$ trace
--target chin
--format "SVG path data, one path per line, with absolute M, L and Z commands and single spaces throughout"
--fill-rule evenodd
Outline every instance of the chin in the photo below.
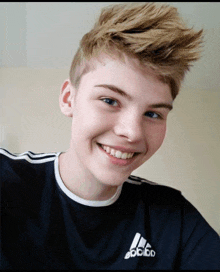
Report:
M 111 174 L 103 176 L 103 175 L 99 178 L 98 179 L 101 184 L 108 186 L 119 186 L 121 185 L 126 181 L 130 174 L 125 175 L 121 175 L 117 173 L 112 174 L 111 176 Z

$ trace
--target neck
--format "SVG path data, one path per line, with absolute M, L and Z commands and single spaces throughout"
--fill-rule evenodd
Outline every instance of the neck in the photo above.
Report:
M 110 186 L 103 184 L 94 177 L 91 173 L 87 173 L 78 165 L 68 152 L 60 154 L 58 162 L 59 168 L 59 172 L 62 180 L 64 184 L 71 192 L 80 197 L 87 200 L 99 201 L 103 201 L 109 199 L 114 195 L 116 191 L 118 186 Z

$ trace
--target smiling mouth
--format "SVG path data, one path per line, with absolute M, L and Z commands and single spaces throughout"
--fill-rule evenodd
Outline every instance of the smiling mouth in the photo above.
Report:
M 134 152 L 132 153 L 130 153 L 122 152 L 122 151 L 111 148 L 111 147 L 100 144 L 98 144 L 104 151 L 113 157 L 120 159 L 125 160 L 131 159 L 133 157 L 139 153 Z

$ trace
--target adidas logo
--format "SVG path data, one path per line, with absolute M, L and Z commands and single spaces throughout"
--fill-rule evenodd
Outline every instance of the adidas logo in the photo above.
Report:
M 132 242 L 131 246 L 129 250 L 126 254 L 124 258 L 124 259 L 128 259 L 132 257 L 140 256 L 149 257 L 155 257 L 156 253 L 155 251 L 151 249 L 151 246 L 148 242 L 147 244 L 147 240 L 142 237 L 140 233 L 136 233 L 136 234 Z

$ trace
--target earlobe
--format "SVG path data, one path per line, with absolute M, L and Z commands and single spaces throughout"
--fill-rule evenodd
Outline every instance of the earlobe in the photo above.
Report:
M 69 117 L 72 117 L 72 113 L 73 107 L 72 109 L 73 99 L 72 101 L 74 89 L 69 79 L 66 79 L 61 88 L 59 99 L 59 103 L 61 111 L 63 114 Z

